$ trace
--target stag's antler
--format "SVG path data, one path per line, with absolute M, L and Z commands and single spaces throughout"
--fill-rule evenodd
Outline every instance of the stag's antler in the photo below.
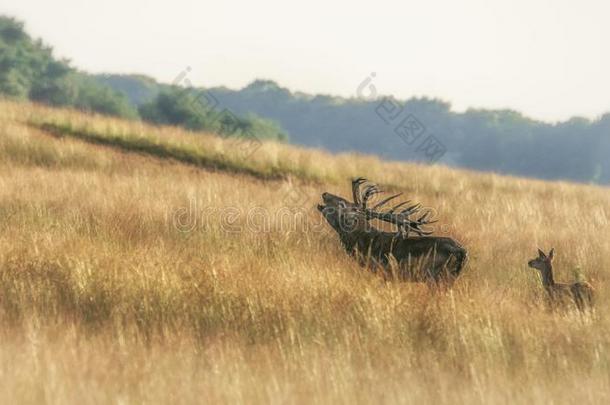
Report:
M 361 177 L 358 178 L 353 180 L 352 183 L 352 189 L 354 205 L 355 204 L 359 206 L 361 205 L 360 194 L 359 189 L 361 185 L 367 181 L 365 178 Z
M 386 198 L 371 208 L 367 208 L 367 204 L 371 197 L 382 192 L 377 185 L 371 183 L 366 186 L 361 193 L 360 188 L 362 184 L 367 183 L 366 179 L 361 177 L 352 181 L 352 188 L 354 199 L 354 203 L 366 213 L 367 218 L 371 219 L 375 218 L 398 226 L 400 232 L 408 236 L 408 232 L 412 231 L 421 236 L 433 234 L 421 228 L 436 222 L 427 218 L 431 215 L 431 210 L 425 210 L 419 218 L 413 220 L 408 217 L 421 212 L 422 208 L 421 204 L 415 204 L 396 212 L 397 210 L 410 202 L 409 200 L 400 203 L 394 206 L 388 211 L 382 212 L 377 210 L 392 200 L 402 195 L 402 192 Z

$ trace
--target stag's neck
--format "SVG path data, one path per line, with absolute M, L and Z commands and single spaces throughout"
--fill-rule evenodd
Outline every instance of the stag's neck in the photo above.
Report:
M 552 288 L 555 284 L 554 278 L 553 275 L 553 269 L 551 264 L 549 264 L 545 269 L 541 271 L 542 281 L 544 287 L 547 288 Z
M 355 232 L 343 233 L 339 232 L 340 241 L 346 250 L 347 252 L 351 252 L 354 248 L 357 242 L 357 238 L 354 233 Z
M 356 250 L 362 251 L 368 249 L 368 245 L 370 244 L 371 240 L 377 236 L 382 232 L 374 228 L 363 231 L 353 231 L 346 233 L 340 234 L 340 238 L 343 245 L 348 252 L 352 253 Z

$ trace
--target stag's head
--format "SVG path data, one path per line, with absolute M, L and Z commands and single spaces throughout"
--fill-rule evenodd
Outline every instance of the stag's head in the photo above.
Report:
M 318 205 L 318 209 L 329 223 L 337 232 L 342 233 L 357 230 L 365 230 L 369 220 L 376 219 L 397 225 L 400 231 L 406 233 L 413 232 L 419 235 L 426 235 L 431 233 L 421 228 L 436 221 L 429 220 L 430 211 L 426 211 L 415 220 L 410 217 L 420 212 L 422 208 L 420 204 L 415 204 L 405 208 L 409 201 L 402 202 L 394 206 L 390 210 L 384 211 L 378 210 L 403 193 L 393 195 L 382 200 L 372 207 L 368 206 L 371 198 L 381 192 L 378 186 L 370 183 L 365 178 L 359 178 L 352 181 L 353 202 L 330 193 L 322 193 L 323 204 Z
M 340 234 L 352 232 L 358 230 L 364 230 L 368 223 L 367 218 L 356 205 L 343 198 L 326 192 L 322 194 L 323 204 L 318 204 L 317 208 L 322 214 L 328 223 Z

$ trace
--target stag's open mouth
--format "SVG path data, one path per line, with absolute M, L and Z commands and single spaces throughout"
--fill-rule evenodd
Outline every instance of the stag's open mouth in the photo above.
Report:
M 331 195 L 331 194 L 324 192 L 326 193 L 322 193 L 322 196 L 323 204 L 319 204 L 317 205 L 317 209 L 321 212 L 326 208 L 329 202 L 330 201 L 328 201 Z

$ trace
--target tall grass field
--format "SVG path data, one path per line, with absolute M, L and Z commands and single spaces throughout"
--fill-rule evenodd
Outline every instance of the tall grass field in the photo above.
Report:
M 388 162 L 355 153 L 338 155 L 272 142 L 257 143 L 120 120 L 23 103 L 0 101 L 0 403 L 113 404 L 166 403 L 291 404 L 332 403 L 537 404 L 610 403 L 610 189 L 564 182 L 547 182 L 433 166 Z M 350 196 L 350 179 L 361 175 L 436 210 L 435 234 L 453 237 L 469 250 L 469 262 L 452 289 L 435 291 L 422 284 L 388 281 L 366 270 L 345 254 L 337 237 L 315 208 L 322 192 Z M 556 250 L 555 278 L 564 281 L 587 279 L 598 292 L 594 313 L 548 310 L 538 273 L 526 266 L 539 248 Z

